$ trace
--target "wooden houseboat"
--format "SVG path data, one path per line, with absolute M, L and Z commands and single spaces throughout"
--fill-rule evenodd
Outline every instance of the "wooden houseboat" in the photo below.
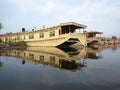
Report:
M 16 33 L 10 33 L 2 35 L 0 35 L 0 40 L 3 42 L 7 43 L 11 42 L 13 43 L 23 41 L 28 45 L 26 46 L 69 46 L 78 42 L 82 43 L 81 44 L 81 45 L 86 46 L 86 38 L 84 34 L 83 33 L 79 33 L 75 31 L 78 30 L 80 30 L 85 28 L 88 26 L 84 25 L 78 23 L 72 22 L 68 22 L 66 23 L 62 23 L 58 25 L 52 27 L 39 29 L 35 29 L 31 31 L 26 31 L 23 27 L 22 32 Z
M 102 44 L 101 38 L 96 36 L 97 34 L 101 35 L 99 34 L 103 34 L 103 32 L 92 31 L 90 32 L 84 32 L 84 33 L 86 36 L 87 46 L 90 47 L 98 49 L 99 45 Z

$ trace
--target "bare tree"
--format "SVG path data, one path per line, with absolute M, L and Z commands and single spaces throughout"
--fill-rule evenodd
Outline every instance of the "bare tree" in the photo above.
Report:
M 0 36 L 1 34 L 1 30 L 3 27 L 1 21 L 0 23 Z M 0 41 L 1 43 L 1 39 L 0 37 Z
M 3 27 L 2 23 L 1 22 L 0 25 L 0 31 Z
M 117 36 L 112 36 L 112 39 L 117 39 Z

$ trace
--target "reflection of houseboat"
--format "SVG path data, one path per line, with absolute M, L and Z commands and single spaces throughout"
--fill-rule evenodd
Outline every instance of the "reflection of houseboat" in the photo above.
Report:
M 75 71 L 85 66 L 84 63 L 84 61 L 78 62 L 75 60 L 75 56 L 77 59 L 82 57 L 78 57 L 81 55 L 80 52 L 74 49 L 73 53 L 71 50 L 69 54 L 69 52 L 64 52 L 64 51 L 54 47 L 29 47 L 25 50 L 13 50 L 5 52 L 2 53 L 2 55 L 13 57 L 21 58 L 22 60 L 22 64 L 25 64 L 26 60 L 31 60 L 33 62 L 37 64 L 41 64 L 45 66 L 50 66 L 55 67 L 61 69 L 69 70 L 71 71 Z M 71 53 L 73 54 L 70 54 Z
M 3 48 L 5 48 L 5 45 L 2 43 L 0 43 L 0 49 Z
M 57 46 L 66 45 L 68 46 L 76 43 L 79 42 L 82 44 L 80 45 L 86 46 L 86 38 L 84 34 L 80 33 L 75 33 L 76 30 L 78 30 L 86 28 L 86 26 L 84 25 L 73 22 L 70 22 L 66 23 L 62 23 L 56 26 L 51 27 L 47 28 L 46 28 L 35 30 L 29 31 L 31 32 L 25 31 L 24 27 L 22 30 L 24 32 L 18 33 L 10 33 L 3 35 L 1 35 L 1 41 L 4 42 L 8 42 L 6 43 L 13 42 L 17 42 L 24 41 L 27 45 L 28 46 Z
M 23 49 L 17 50 L 9 50 L 6 52 L 1 52 L 1 55 L 4 56 L 8 56 L 12 57 L 21 58 L 22 60 L 22 64 L 24 64 L 29 60 L 37 64 L 41 64 L 45 66 L 49 66 L 57 68 L 62 69 L 73 71 L 75 71 L 79 69 L 81 69 L 86 66 L 86 64 L 85 60 L 88 59 L 95 59 L 95 60 L 100 58 L 100 56 L 96 54 L 96 50 L 95 53 L 92 49 L 88 48 L 84 48 L 80 50 L 78 50 L 71 48 L 67 48 L 67 50 L 62 49 L 64 50 L 62 50 L 54 47 L 27 47 L 24 51 Z
M 107 42 L 108 40 L 108 45 L 112 45 L 115 44 L 115 40 L 113 39 L 108 39 Z

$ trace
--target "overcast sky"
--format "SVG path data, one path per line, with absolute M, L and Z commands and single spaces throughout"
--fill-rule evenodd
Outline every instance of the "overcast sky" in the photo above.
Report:
M 75 22 L 87 25 L 87 31 L 100 31 L 104 33 L 102 36 L 110 37 L 114 35 L 118 37 L 120 37 L 120 0 L 0 0 L 0 21 L 3 25 L 4 27 L 1 31 L 2 33 L 11 32 L 20 32 L 22 27 L 27 28 L 25 29 L 30 30 L 34 28 L 35 27 L 40 28 L 44 25 L 47 27 L 56 25 L 60 23 L 67 22 Z

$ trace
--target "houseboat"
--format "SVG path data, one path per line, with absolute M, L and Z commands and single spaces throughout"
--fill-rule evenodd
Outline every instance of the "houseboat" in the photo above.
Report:
M 26 46 L 59 46 L 57 47 L 62 46 L 69 46 L 78 42 L 81 42 L 79 43 L 83 46 L 86 46 L 86 38 L 84 34 L 82 33 L 76 32 L 76 30 L 80 31 L 82 28 L 83 30 L 88 26 L 77 23 L 73 22 L 68 22 L 66 23 L 61 23 L 58 25 L 47 28 L 38 29 L 34 29 L 31 31 L 26 31 L 25 28 L 22 28 L 22 32 L 16 33 L 9 33 L 2 35 L 0 35 L 0 40 L 5 43 L 9 43 L 10 42 L 14 43 L 18 42 L 23 41 L 28 45 Z
M 99 35 L 104 33 L 102 32 L 92 31 L 90 32 L 84 32 L 84 33 L 86 36 L 87 46 L 90 47 L 94 48 L 95 49 L 99 49 L 97 48 L 101 45 L 99 44 L 102 44 L 101 38 L 95 35 L 99 34 Z

